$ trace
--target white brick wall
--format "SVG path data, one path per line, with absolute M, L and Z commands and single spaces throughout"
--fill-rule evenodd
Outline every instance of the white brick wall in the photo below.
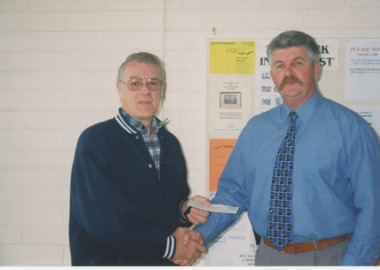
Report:
M 171 119 L 169 129 L 178 136 L 182 144 L 189 167 L 189 181 L 194 194 L 206 194 L 206 155 L 205 104 L 206 66 L 205 37 L 211 34 L 212 27 L 216 27 L 217 36 L 270 36 L 291 28 L 303 30 L 313 35 L 367 37 L 380 38 L 380 1 L 374 0 L 139 0 L 0 0 L 0 265 L 33 266 L 70 266 L 70 257 L 68 245 L 68 223 L 70 170 L 77 138 L 85 127 L 114 115 L 119 103 L 115 86 L 115 80 L 117 69 L 126 56 L 132 52 L 146 50 L 164 57 L 168 73 L 168 92 L 162 115 Z

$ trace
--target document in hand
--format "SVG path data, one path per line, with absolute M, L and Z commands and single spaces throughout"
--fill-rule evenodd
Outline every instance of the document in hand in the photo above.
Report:
M 206 206 L 200 203 L 190 200 L 189 204 L 187 205 L 193 207 L 207 211 L 212 212 L 224 213 L 235 214 L 238 212 L 239 208 L 240 207 L 235 207 L 226 205 L 218 204 L 213 204 L 210 206 Z

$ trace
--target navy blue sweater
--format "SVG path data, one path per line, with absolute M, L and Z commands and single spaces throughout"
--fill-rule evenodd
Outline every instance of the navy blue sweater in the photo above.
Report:
M 178 226 L 185 226 L 181 223 L 179 207 L 182 201 L 188 199 L 189 189 L 187 182 L 187 169 L 180 145 L 177 139 L 163 127 L 158 132 L 161 148 L 161 175 L 159 179 L 152 159 L 143 141 L 141 134 L 127 124 L 115 118 L 95 125 L 85 130 L 79 138 L 72 170 L 70 202 L 70 219 L 69 230 L 72 265 L 172 265 L 170 261 L 162 259 L 169 235 L 173 233 Z

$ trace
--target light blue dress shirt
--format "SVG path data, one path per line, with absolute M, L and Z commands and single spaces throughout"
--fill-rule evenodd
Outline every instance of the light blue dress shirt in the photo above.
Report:
M 353 233 L 342 263 L 346 265 L 369 265 L 374 263 L 376 257 L 380 252 L 380 149 L 379 138 L 366 121 L 356 113 L 343 106 L 325 98 L 317 91 L 312 98 L 297 110 L 297 114 L 293 179 L 293 242 L 301 242 L 324 239 Z M 284 104 L 252 118 L 241 133 L 222 174 L 218 183 L 218 191 L 212 202 L 241 207 L 237 215 L 212 213 L 208 222 L 195 228 L 206 237 L 206 245 L 208 245 L 237 219 L 242 211 L 247 211 L 251 223 L 255 231 L 262 237 L 266 237 L 271 181 L 277 151 L 286 133 L 290 119 L 289 114 L 291 110 Z

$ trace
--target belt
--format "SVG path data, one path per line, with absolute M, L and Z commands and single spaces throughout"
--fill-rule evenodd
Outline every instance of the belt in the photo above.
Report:
M 318 249 L 323 249 L 329 247 L 329 246 L 337 244 L 345 240 L 349 239 L 351 234 L 341 236 L 332 238 L 324 239 L 320 240 L 322 241 L 316 241 L 300 243 L 289 244 L 282 249 L 281 250 L 282 253 L 301 253 L 311 251 Z M 264 243 L 270 247 L 271 247 L 275 249 L 277 248 L 272 244 L 270 240 L 264 238 Z

